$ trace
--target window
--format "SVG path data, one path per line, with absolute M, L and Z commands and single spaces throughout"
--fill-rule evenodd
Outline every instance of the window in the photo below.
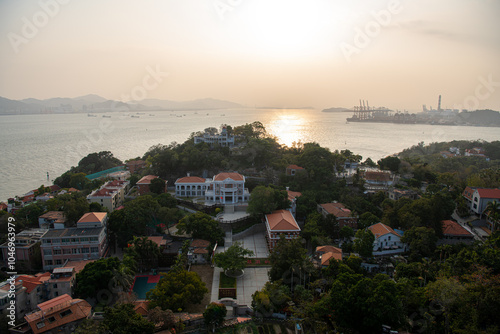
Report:
M 48 322 L 51 323 L 55 322 L 56 320 L 54 316 L 48 318 Z
M 60 255 L 62 253 L 60 249 L 54 249 L 53 254 L 56 255 Z
M 84 255 L 85 254 L 89 253 L 89 249 L 87 246 L 86 248 L 82 248 L 81 251 Z
M 55 284 L 54 282 L 53 287 L 55 289 L 58 287 L 56 282 Z
M 45 327 L 45 325 L 44 321 L 40 321 L 42 322 L 38 322 L 36 325 L 38 329 Z
M 70 241 L 70 239 L 68 238 L 62 238 L 62 243 L 69 243 Z
M 57 265 L 61 265 L 62 264 L 62 260 L 61 259 L 57 259 L 56 261 L 55 259 L 55 264 Z
M 63 249 L 63 254 L 71 254 L 71 249 Z
M 52 265 L 52 260 L 45 260 L 45 265 Z
M 50 249 L 46 249 L 42 252 L 44 252 L 44 255 L 52 255 L 52 250 Z
M 61 318 L 62 318 L 71 314 L 72 314 L 72 313 L 71 309 L 67 309 L 69 310 L 66 310 L 60 313 Z
M 98 253 L 98 247 L 91 247 L 91 252 L 94 253 Z

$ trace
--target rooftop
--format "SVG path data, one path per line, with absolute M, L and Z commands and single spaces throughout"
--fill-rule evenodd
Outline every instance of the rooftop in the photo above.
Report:
M 270 230 L 275 231 L 300 231 L 300 228 L 294 218 L 292 214 L 287 210 L 278 210 L 270 214 L 266 215 L 266 219 L 268 222 Z
M 395 231 L 390 227 L 382 223 L 378 223 L 368 227 L 374 235 L 376 239 L 384 235 L 391 233 L 393 234 L 401 237 L 401 235 Z
M 288 190 L 287 189 L 288 199 L 291 201 L 298 197 L 302 196 L 302 193 L 300 192 L 296 192 Z
M 92 222 L 103 222 L 107 215 L 107 213 L 105 212 L 88 212 L 90 213 L 85 213 L 78 221 L 77 223 Z
M 184 177 L 177 179 L 175 183 L 205 183 L 206 180 L 204 178 L 192 176 L 186 176 L 188 177 Z
M 228 173 L 220 173 L 215 176 L 213 180 L 216 181 L 223 181 L 227 179 L 231 179 L 235 181 L 244 181 L 244 176 L 238 173 L 230 172 Z
M 135 184 L 150 184 L 153 179 L 158 178 L 158 176 L 152 175 L 148 175 L 143 177 Z
M 70 228 L 54 230 L 50 230 L 44 235 L 43 239 L 51 238 L 64 237 L 80 237 L 99 236 L 104 228 L 103 226 L 98 228 Z
M 291 169 L 300 170 L 304 169 L 304 168 L 297 165 L 292 164 L 290 165 L 289 166 L 288 164 L 287 169 Z
M 191 243 L 191 247 L 198 248 L 205 248 L 209 246 L 210 244 L 210 242 L 206 240 L 200 239 L 193 239 Z
M 49 211 L 44 214 L 38 217 L 40 218 L 48 220 L 54 220 L 54 222 L 59 223 L 63 223 L 67 220 L 66 219 L 64 215 L 64 212 L 60 211 Z
M 381 181 L 387 182 L 391 180 L 391 176 L 390 173 L 382 172 L 383 171 L 378 172 L 372 171 L 368 171 L 366 172 L 365 173 L 365 178 L 366 180 Z
M 352 216 L 352 211 L 348 209 L 341 203 L 327 203 L 319 205 L 328 213 L 334 215 L 334 216 L 339 218 L 350 217 Z
M 443 220 L 442 223 L 443 231 L 443 235 L 454 236 L 469 236 L 473 237 L 473 235 L 463 227 L 461 225 L 454 221 L 450 220 Z
M 476 190 L 481 198 L 498 199 L 500 199 L 500 189 L 490 188 L 478 188 Z

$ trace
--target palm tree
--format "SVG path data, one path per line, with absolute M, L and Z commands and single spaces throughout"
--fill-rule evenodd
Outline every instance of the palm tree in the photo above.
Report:
M 491 224 L 491 232 L 495 232 L 499 223 L 500 219 L 500 204 L 498 201 L 494 200 L 490 202 L 489 201 L 484 211 L 486 213 Z

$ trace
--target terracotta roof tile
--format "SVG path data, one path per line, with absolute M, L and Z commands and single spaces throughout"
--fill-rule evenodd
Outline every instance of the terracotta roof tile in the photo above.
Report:
M 483 198 L 496 199 L 500 199 L 500 189 L 495 189 L 483 188 L 479 188 L 481 189 L 477 189 L 477 191 L 480 197 Z
M 277 231 L 300 231 L 300 228 L 294 218 L 292 214 L 287 210 L 279 210 L 265 216 L 268 222 L 270 230 Z
M 387 182 L 391 180 L 391 176 L 389 173 L 383 172 L 367 172 L 369 171 L 365 172 L 365 178 L 366 180 L 381 181 Z
M 443 231 L 443 235 L 454 236 L 469 236 L 473 237 L 473 235 L 469 232 L 462 226 L 456 222 L 451 220 L 443 220 L 442 223 Z
M 384 235 L 391 233 L 398 236 L 402 236 L 399 234 L 390 227 L 382 223 L 378 223 L 371 226 L 367 228 L 370 229 L 373 234 L 374 234 L 375 238 L 378 238 Z
M 223 181 L 229 178 L 235 181 L 244 181 L 244 176 L 238 173 L 220 173 L 216 175 L 213 180 L 216 181 Z
M 105 218 L 106 218 L 107 214 L 106 212 L 88 212 L 90 213 L 85 213 L 78 221 L 77 223 L 90 222 L 100 222 L 102 223 Z
M 298 192 L 294 192 L 294 191 L 287 190 L 288 198 L 291 202 L 294 199 L 299 197 L 302 196 L 302 193 Z
M 187 176 L 189 177 L 184 177 L 177 179 L 175 183 L 205 183 L 206 180 L 204 178 L 192 176 Z
M 200 239 L 194 239 L 191 243 L 191 247 L 198 248 L 205 248 L 209 246 L 210 244 L 210 242 L 206 240 Z
M 320 205 L 324 210 L 330 214 L 334 215 L 336 217 L 340 218 L 351 217 L 352 213 L 352 211 L 348 209 L 341 203 L 327 203 L 325 204 L 320 204 Z
M 291 164 L 292 165 L 288 165 L 287 168 L 288 169 L 303 170 L 304 168 L 297 165 Z
M 153 179 L 158 178 L 158 176 L 152 175 L 148 175 L 143 177 L 135 184 L 150 184 Z

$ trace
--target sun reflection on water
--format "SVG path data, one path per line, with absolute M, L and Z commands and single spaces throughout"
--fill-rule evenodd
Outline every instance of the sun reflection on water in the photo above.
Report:
M 304 133 L 304 129 L 308 121 L 303 115 L 298 113 L 293 113 L 283 112 L 275 115 L 269 122 L 268 126 L 266 128 L 270 134 L 276 137 L 279 143 L 291 147 L 295 141 L 295 143 L 301 142 L 304 143 L 305 139 Z

